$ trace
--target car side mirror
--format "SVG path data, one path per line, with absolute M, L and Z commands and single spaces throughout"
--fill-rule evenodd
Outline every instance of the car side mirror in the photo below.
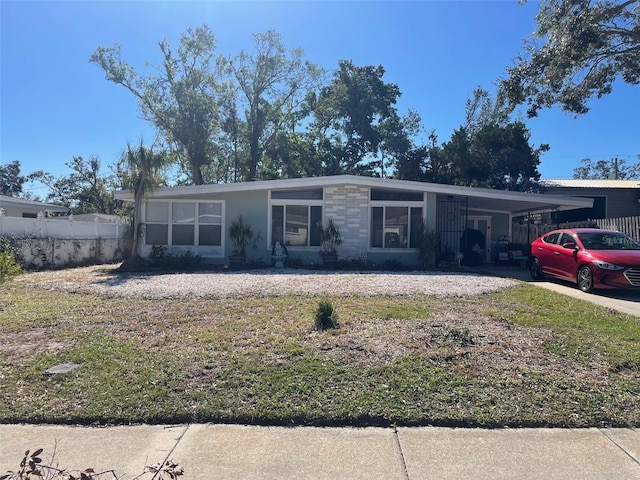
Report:
M 577 244 L 574 242 L 567 242 L 562 245 L 563 248 L 572 249 L 577 249 Z

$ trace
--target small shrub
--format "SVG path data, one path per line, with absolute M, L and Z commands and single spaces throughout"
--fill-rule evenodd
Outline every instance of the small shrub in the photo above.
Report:
M 157 245 L 153 245 L 149 257 L 150 260 L 153 264 L 158 265 L 164 264 L 167 256 L 167 249 L 165 246 Z
M 316 310 L 315 317 L 315 326 L 317 330 L 323 330 L 339 328 L 337 313 L 330 301 L 321 301 L 318 306 Z
M 355 257 L 341 262 L 341 267 L 345 269 L 356 270 L 373 270 L 373 265 L 369 261 L 366 253 L 362 253 Z
M 0 255 L 0 283 L 10 279 L 18 275 L 22 272 L 21 266 L 17 263 L 14 255 L 3 251 Z
M 468 328 L 451 328 L 439 334 L 439 338 L 443 341 L 460 346 L 471 346 L 475 344 L 474 338 Z
M 198 268 L 202 263 L 202 257 L 198 255 L 193 255 L 190 250 L 176 257 L 175 258 L 175 262 L 174 264 L 176 268 L 188 270 Z
M 167 249 L 165 246 L 153 245 L 149 255 L 149 259 L 153 266 L 163 268 L 178 270 L 190 270 L 202 266 L 202 257 L 198 255 L 194 255 L 190 250 L 180 255 L 176 256 L 167 253 Z
M 417 228 L 413 234 L 415 237 L 412 243 L 419 251 L 418 257 L 422 268 L 431 269 L 435 267 L 439 261 L 440 247 L 440 238 L 437 232 L 428 228 L 424 220 L 422 220 L 420 225 Z
M 24 259 L 20 253 L 19 242 L 16 238 L 5 236 L 0 236 L 0 253 L 7 253 L 12 255 L 17 263 L 24 267 Z

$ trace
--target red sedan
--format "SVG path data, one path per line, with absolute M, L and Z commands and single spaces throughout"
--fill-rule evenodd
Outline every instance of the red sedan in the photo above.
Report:
M 546 275 L 577 283 L 578 288 L 585 292 L 591 292 L 595 289 L 640 289 L 640 244 L 624 233 L 608 230 L 581 228 L 556 230 L 548 233 L 535 240 L 531 245 L 530 272 L 533 279 L 542 279 Z

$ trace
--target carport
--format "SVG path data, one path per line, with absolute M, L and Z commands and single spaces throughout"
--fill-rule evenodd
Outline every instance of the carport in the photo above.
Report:
M 496 190 L 431 184 L 429 190 L 437 192 L 437 222 L 436 229 L 440 236 L 444 248 L 458 252 L 462 232 L 467 228 L 481 231 L 487 240 L 484 249 L 484 262 L 491 259 L 497 242 L 512 240 L 514 219 L 523 218 L 522 223 L 529 229 L 530 221 L 543 214 L 591 207 L 594 201 L 590 198 L 585 198 L 543 194 L 503 191 Z M 526 244 L 535 239 L 527 234 Z

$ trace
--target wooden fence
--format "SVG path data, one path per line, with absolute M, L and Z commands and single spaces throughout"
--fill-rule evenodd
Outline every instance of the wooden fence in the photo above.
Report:
M 560 228 L 575 228 L 594 227 L 619 231 L 625 233 L 637 241 L 640 241 L 640 215 L 633 217 L 625 217 L 605 219 L 597 219 L 585 221 L 556 224 L 513 224 L 511 242 L 527 245 L 538 237 L 550 231 Z

